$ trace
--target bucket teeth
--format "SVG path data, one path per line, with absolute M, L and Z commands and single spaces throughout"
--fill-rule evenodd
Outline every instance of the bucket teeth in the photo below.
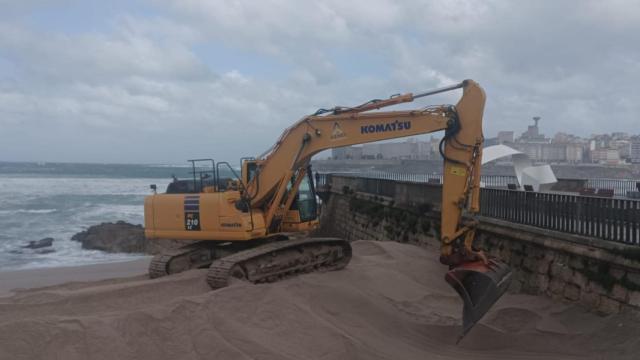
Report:
M 451 270 L 445 275 L 445 279 L 456 291 L 460 296 L 464 302 L 463 313 L 463 325 L 462 332 L 458 340 L 459 342 L 488 311 L 499 298 L 506 292 L 511 280 L 511 271 L 509 266 L 495 259 L 490 259 L 487 265 L 481 261 L 466 263 L 459 266 Z

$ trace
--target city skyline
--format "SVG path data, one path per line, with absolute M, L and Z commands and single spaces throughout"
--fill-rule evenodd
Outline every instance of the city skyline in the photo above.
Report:
M 501 144 L 509 146 L 526 154 L 533 160 L 538 162 L 561 163 L 592 163 L 614 165 L 629 163 L 640 163 L 640 135 L 623 132 L 613 132 L 605 134 L 591 134 L 588 138 L 566 132 L 557 132 L 549 137 L 540 130 L 541 117 L 533 116 L 526 130 L 519 135 L 513 130 L 500 130 L 495 137 L 485 137 L 484 147 Z M 412 137 L 398 141 L 378 142 L 343 148 L 334 149 L 331 154 L 331 158 L 336 159 L 431 159 L 439 156 L 438 152 L 439 138 L 433 135 L 429 136 L 429 141 L 420 140 L 427 137 L 423 135 Z

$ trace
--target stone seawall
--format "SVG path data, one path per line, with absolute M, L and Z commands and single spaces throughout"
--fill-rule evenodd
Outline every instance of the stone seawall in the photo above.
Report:
M 510 264 L 515 274 L 509 291 L 533 294 L 543 294 L 562 301 L 578 303 L 589 309 L 602 314 L 612 314 L 625 310 L 640 311 L 640 247 L 551 231 L 539 228 L 488 218 L 481 217 L 476 244 L 492 255 Z M 357 191 L 347 183 L 339 183 L 340 187 L 334 187 L 328 199 L 323 204 L 320 235 L 337 236 L 350 240 L 368 239 L 406 242 L 426 246 L 439 247 L 439 200 L 433 191 L 407 185 L 403 191 L 397 191 L 397 196 L 388 197 Z

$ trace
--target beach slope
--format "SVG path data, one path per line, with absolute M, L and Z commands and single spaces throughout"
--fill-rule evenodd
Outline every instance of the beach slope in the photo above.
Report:
M 437 251 L 399 243 L 360 241 L 353 243 L 354 256 L 350 265 L 342 271 L 308 274 L 271 284 L 253 285 L 238 281 L 223 289 L 211 291 L 205 281 L 206 270 L 197 270 L 150 281 L 143 275 L 124 278 L 65 283 L 48 287 L 16 291 L 13 295 L 0 298 L 0 359 L 320 359 L 634 359 L 640 349 L 640 328 L 636 315 L 601 317 L 586 312 L 576 307 L 555 303 L 544 297 L 507 294 L 459 345 L 454 344 L 460 330 L 461 302 L 443 280 L 445 268 L 437 262 Z

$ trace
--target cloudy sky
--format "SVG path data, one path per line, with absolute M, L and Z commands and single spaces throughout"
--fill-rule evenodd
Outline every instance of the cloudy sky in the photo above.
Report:
M 559 131 L 582 135 L 616 131 L 640 132 L 640 48 L 636 34 L 640 33 L 640 1 L 610 0 L 606 1 L 414 0 L 402 1 L 380 0 L 269 0 L 253 1 L 223 0 L 121 0 L 99 1 L 75 0 L 0 0 L 0 160 L 179 163 L 191 157 L 209 157 L 236 162 L 240 156 L 255 155 L 270 147 L 285 126 L 323 106 L 351 105 L 401 92 L 418 92 L 472 78 L 481 83 L 489 95 L 485 116 L 485 136 L 494 136 L 498 130 L 524 131 L 532 116 L 542 116 L 541 129 L 549 135 Z M 424 99 L 418 105 L 455 102 L 459 94 Z

